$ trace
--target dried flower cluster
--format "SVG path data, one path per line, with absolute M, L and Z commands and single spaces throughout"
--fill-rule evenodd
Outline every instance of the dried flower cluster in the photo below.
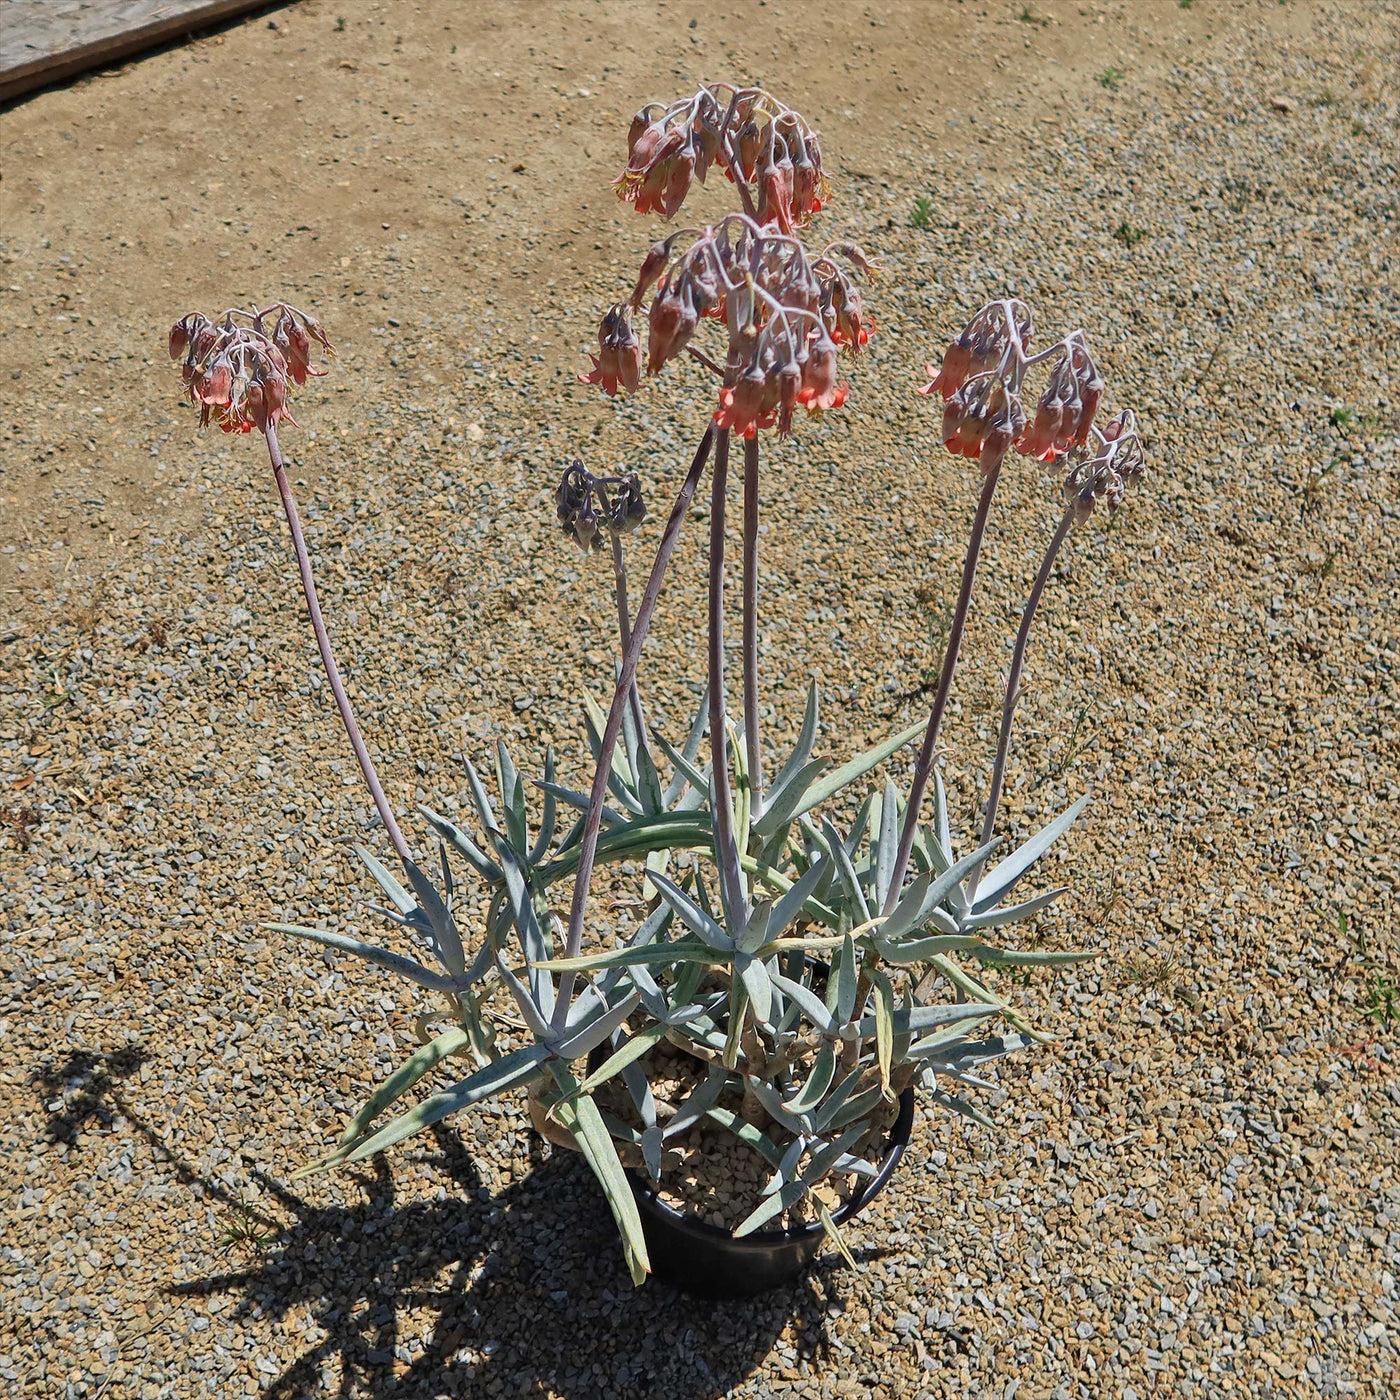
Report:
M 704 182 L 712 164 L 717 162 L 730 179 L 756 185 L 756 215 L 760 224 L 774 223 L 787 234 L 821 209 L 830 189 L 823 173 L 819 139 L 800 115 L 758 87 L 736 88 L 726 84 L 709 84 L 691 96 L 666 105 L 654 102 L 642 108 L 632 120 L 628 141 L 628 166 L 614 183 L 621 198 L 635 204 L 639 213 L 655 212 L 670 220 L 679 211 L 694 181 Z
M 623 477 L 597 477 L 588 472 L 581 460 L 575 459 L 565 470 L 555 494 L 557 515 L 561 528 L 585 550 L 604 548 L 604 533 L 622 534 L 634 530 L 645 519 L 646 511 L 638 476 L 634 474 Z
M 317 320 L 281 302 L 263 311 L 226 310 L 220 325 L 194 311 L 172 325 L 168 345 L 171 359 L 183 358 L 182 376 L 192 403 L 199 404 L 201 428 L 213 419 L 226 432 L 268 431 L 284 418 L 295 422 L 287 408 L 288 377 L 299 387 L 310 377 L 324 373 L 310 364 L 313 342 L 332 355 L 334 350 Z M 269 333 L 264 322 L 275 313 L 277 317 Z
M 1098 453 L 1074 463 L 1063 484 L 1063 493 L 1076 525 L 1082 525 L 1089 519 L 1097 503 L 1102 500 L 1110 517 L 1122 503 L 1127 486 L 1136 484 L 1146 473 L 1144 451 L 1131 410 L 1124 409 L 1106 424 L 1098 435 L 1101 439 Z

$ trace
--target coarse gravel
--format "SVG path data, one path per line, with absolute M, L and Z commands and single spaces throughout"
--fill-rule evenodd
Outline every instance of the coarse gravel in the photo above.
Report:
M 0 537 L 0 1153 L 0 1379 L 23 1397 L 811 1397 L 1377 1396 L 1393 1394 L 1400 1332 L 1400 1090 L 1384 988 L 1400 981 L 1394 892 L 1400 864 L 1400 12 L 1393 3 L 810 5 L 677 14 L 659 5 L 483 6 L 471 33 L 451 8 L 308 3 L 33 100 L 5 114 Z M 919 372 L 984 299 L 1013 291 L 1035 307 L 1042 340 L 1083 324 L 1108 379 L 1107 407 L 1135 406 L 1147 432 L 1150 472 L 1112 524 L 1076 535 L 1053 579 L 1025 681 L 1002 827 L 1014 837 L 1092 787 L 1092 806 L 1045 876 L 1075 887 L 1034 935 L 1046 948 L 1101 947 L 1100 962 L 998 983 L 1058 1039 L 999 1070 L 990 1131 L 921 1108 L 902 1172 L 851 1231 L 859 1272 L 827 1253 L 800 1285 L 753 1302 L 708 1304 L 628 1280 L 603 1201 L 579 1160 L 535 1139 L 521 1098 L 457 1119 L 353 1171 L 294 1182 L 410 1040 L 418 998 L 374 971 L 258 930 L 279 919 L 383 936 L 350 843 L 385 848 L 317 666 L 270 480 L 255 441 L 197 437 L 159 343 L 174 316 L 238 297 L 286 295 L 324 318 L 343 353 L 284 435 L 342 664 L 396 807 L 464 808 L 459 753 L 483 760 L 498 735 L 531 767 L 553 742 L 567 772 L 585 773 L 576 696 L 612 672 L 610 580 L 556 534 L 551 486 L 568 456 L 643 473 L 656 530 L 708 411 L 703 373 L 678 363 L 634 400 L 612 404 L 574 381 L 599 311 L 628 285 L 654 226 L 609 203 L 627 114 L 644 99 L 738 69 L 785 91 L 824 132 L 837 194 L 819 226 L 879 254 L 875 340 L 850 371 L 851 401 L 766 456 L 763 662 L 773 734 L 795 733 L 808 678 L 822 682 L 825 742 L 845 754 L 920 716 L 977 486 L 941 446 Z M 994 744 L 1000 668 L 1056 508 L 1053 481 L 1019 460 L 1001 488 L 944 755 L 954 811 L 968 837 Z M 700 684 L 702 529 L 687 531 L 646 653 L 646 692 L 663 729 L 679 728 Z

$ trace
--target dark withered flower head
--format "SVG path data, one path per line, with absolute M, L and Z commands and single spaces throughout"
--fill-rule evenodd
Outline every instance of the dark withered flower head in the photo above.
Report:
M 645 519 L 646 511 L 639 478 L 635 473 L 622 477 L 596 477 L 587 470 L 580 459 L 575 459 L 564 471 L 555 493 L 557 519 L 563 532 L 571 537 L 586 551 L 604 549 L 607 533 L 620 534 L 632 532 Z

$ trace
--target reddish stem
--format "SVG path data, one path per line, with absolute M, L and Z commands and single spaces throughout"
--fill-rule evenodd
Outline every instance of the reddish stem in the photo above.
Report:
M 759 729 L 758 606 L 759 447 L 757 435 L 744 439 L 743 594 L 743 666 L 745 739 L 748 776 L 756 807 L 761 804 L 763 791 L 762 753 Z
M 732 796 L 728 764 L 726 699 L 724 675 L 724 568 L 726 501 L 730 431 L 722 428 L 717 435 L 713 472 L 710 529 L 708 641 L 709 700 L 712 761 L 713 817 L 716 854 L 730 919 L 740 926 L 746 915 L 741 874 L 732 815 Z
M 969 612 L 978 560 L 1000 468 L 999 463 L 984 479 L 965 559 L 962 577 L 940 673 L 938 686 L 915 769 L 892 878 L 882 914 L 889 915 L 898 901 L 911 853 L 921 806 L 936 755 L 938 740 Z
M 652 616 L 682 526 L 714 441 L 715 429 L 711 423 L 700 442 L 661 539 L 651 573 L 633 623 L 602 736 L 599 760 L 590 794 L 571 905 L 566 957 L 577 957 L 581 950 L 586 903 L 595 859 L 608 780 L 626 706 Z M 555 1030 L 561 1030 L 566 1020 L 576 975 L 570 970 L 562 975 L 554 1019 Z
M 275 428 L 269 425 L 264 432 L 271 461 L 290 531 L 309 614 L 320 654 L 340 716 L 386 832 L 399 857 L 406 865 L 412 863 L 411 855 L 380 782 L 360 732 L 333 653 L 318 599 L 310 560 L 301 526 L 297 506 L 286 475 Z

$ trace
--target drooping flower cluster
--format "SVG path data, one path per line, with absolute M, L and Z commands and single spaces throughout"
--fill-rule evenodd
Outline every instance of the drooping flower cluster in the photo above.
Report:
M 715 425 L 746 438 L 771 425 L 786 435 L 799 405 L 814 413 L 843 404 L 847 390 L 837 377 L 837 350 L 859 351 L 875 329 L 859 288 L 836 258 L 873 277 L 872 266 L 857 244 L 834 242 L 814 256 L 792 235 L 830 196 L 818 138 L 804 118 L 760 88 L 715 83 L 669 105 L 650 103 L 637 113 L 628 135 L 629 164 L 615 184 L 621 198 L 670 219 L 679 210 L 693 184 L 718 163 L 741 195 L 745 209 L 709 227 L 682 229 L 653 246 L 643 263 L 629 306 L 610 306 L 599 327 L 599 352 L 583 382 L 600 384 L 608 395 L 635 388 L 641 372 L 641 347 L 631 319 L 656 287 L 648 312 L 646 372 L 653 375 L 686 349 L 722 376 Z M 730 338 L 722 367 L 690 344 L 703 317 L 725 321 Z M 682 239 L 693 240 L 677 258 Z
M 760 224 L 776 223 L 783 233 L 805 224 L 812 213 L 819 211 L 829 194 L 818 137 L 799 114 L 758 87 L 739 88 L 719 83 L 701 87 L 695 94 L 667 105 L 651 102 L 634 116 L 628 138 L 628 166 L 614 183 L 620 198 L 635 204 L 639 213 L 655 212 L 670 220 L 678 212 L 694 181 L 704 182 L 712 164 L 717 163 L 731 180 L 755 186 L 754 210 Z
M 580 382 L 600 384 L 609 396 L 615 396 L 620 385 L 629 392 L 635 392 L 640 385 L 642 358 L 640 342 L 632 321 L 632 307 L 626 303 L 617 303 L 608 309 L 601 321 L 598 336 L 600 350 L 598 355 L 590 356 L 594 366 L 591 373 L 577 376 Z
M 1034 423 L 1018 440 L 1019 450 L 1042 461 L 1049 461 L 1085 446 L 1102 397 L 1104 385 L 1081 334 L 1075 333 L 1066 339 L 1062 356 L 1055 364 L 1037 407 Z
M 558 520 L 564 533 L 572 538 L 585 550 L 605 548 L 605 533 L 621 534 L 631 532 L 645 519 L 646 511 L 638 476 L 634 473 L 624 477 L 595 477 L 584 466 L 581 460 L 576 459 L 565 469 L 555 494 Z
M 1039 355 L 1028 354 L 1033 328 L 1029 308 L 1014 298 L 984 306 L 947 348 L 940 367 L 927 366 L 930 382 L 917 391 L 924 395 L 941 394 L 944 400 L 942 436 L 949 451 L 978 460 L 984 474 L 998 469 L 1010 447 L 1049 463 L 1087 450 L 1104 387 L 1082 331 L 1075 331 Z M 1047 384 L 1031 421 L 1020 394 L 1026 372 L 1033 366 L 1052 361 Z
M 196 311 L 173 324 L 169 337 L 170 358 L 183 360 L 181 371 L 191 402 L 200 406 L 200 427 L 213 420 L 226 432 L 265 431 L 284 419 L 295 423 L 287 407 L 288 377 L 299 387 L 310 377 L 325 373 L 310 364 L 313 342 L 330 354 L 335 352 L 317 320 L 281 302 L 261 312 L 230 309 L 218 325 Z M 264 322 L 276 312 L 276 319 L 269 332 Z
M 976 460 L 984 474 L 996 468 L 1025 429 L 1026 415 L 1019 396 L 1010 390 L 1004 381 L 989 371 L 967 383 L 945 402 L 942 433 L 945 445 L 950 452 Z
M 856 354 L 874 330 L 858 287 L 833 255 L 838 253 L 869 274 L 874 272 L 863 252 L 854 244 L 833 244 L 813 258 L 798 239 L 761 226 L 738 213 L 702 231 L 682 254 L 674 256 L 675 244 L 695 230 L 681 230 L 655 245 L 647 255 L 629 304 L 639 309 L 653 285 L 657 286 L 648 313 L 647 373 L 655 374 L 688 347 L 704 317 L 725 321 L 729 337 L 715 423 L 744 437 L 775 424 L 782 435 L 789 431 L 797 405 L 813 412 L 842 405 L 847 388 L 837 380 L 837 350 L 846 347 Z M 625 320 L 617 306 L 604 315 L 599 344 L 616 343 Z M 609 390 L 610 362 L 600 357 L 594 375 L 583 377 Z M 627 383 L 619 371 L 614 382 Z
M 1029 352 L 1033 331 L 1029 308 L 1016 298 L 1001 302 L 991 303 L 978 312 L 945 351 L 941 367 L 926 366 L 932 382 L 917 392 L 928 395 L 938 391 L 946 402 L 960 391 L 969 378 L 995 371 L 1006 366 L 1014 342 L 1024 354 Z
M 1072 466 L 1063 483 L 1063 494 L 1076 525 L 1082 525 L 1090 518 L 1097 503 L 1102 501 L 1110 517 L 1122 503 L 1127 487 L 1141 480 L 1146 471 L 1144 451 L 1132 411 L 1125 408 L 1093 435 L 1098 441 L 1096 455 L 1085 457 Z

